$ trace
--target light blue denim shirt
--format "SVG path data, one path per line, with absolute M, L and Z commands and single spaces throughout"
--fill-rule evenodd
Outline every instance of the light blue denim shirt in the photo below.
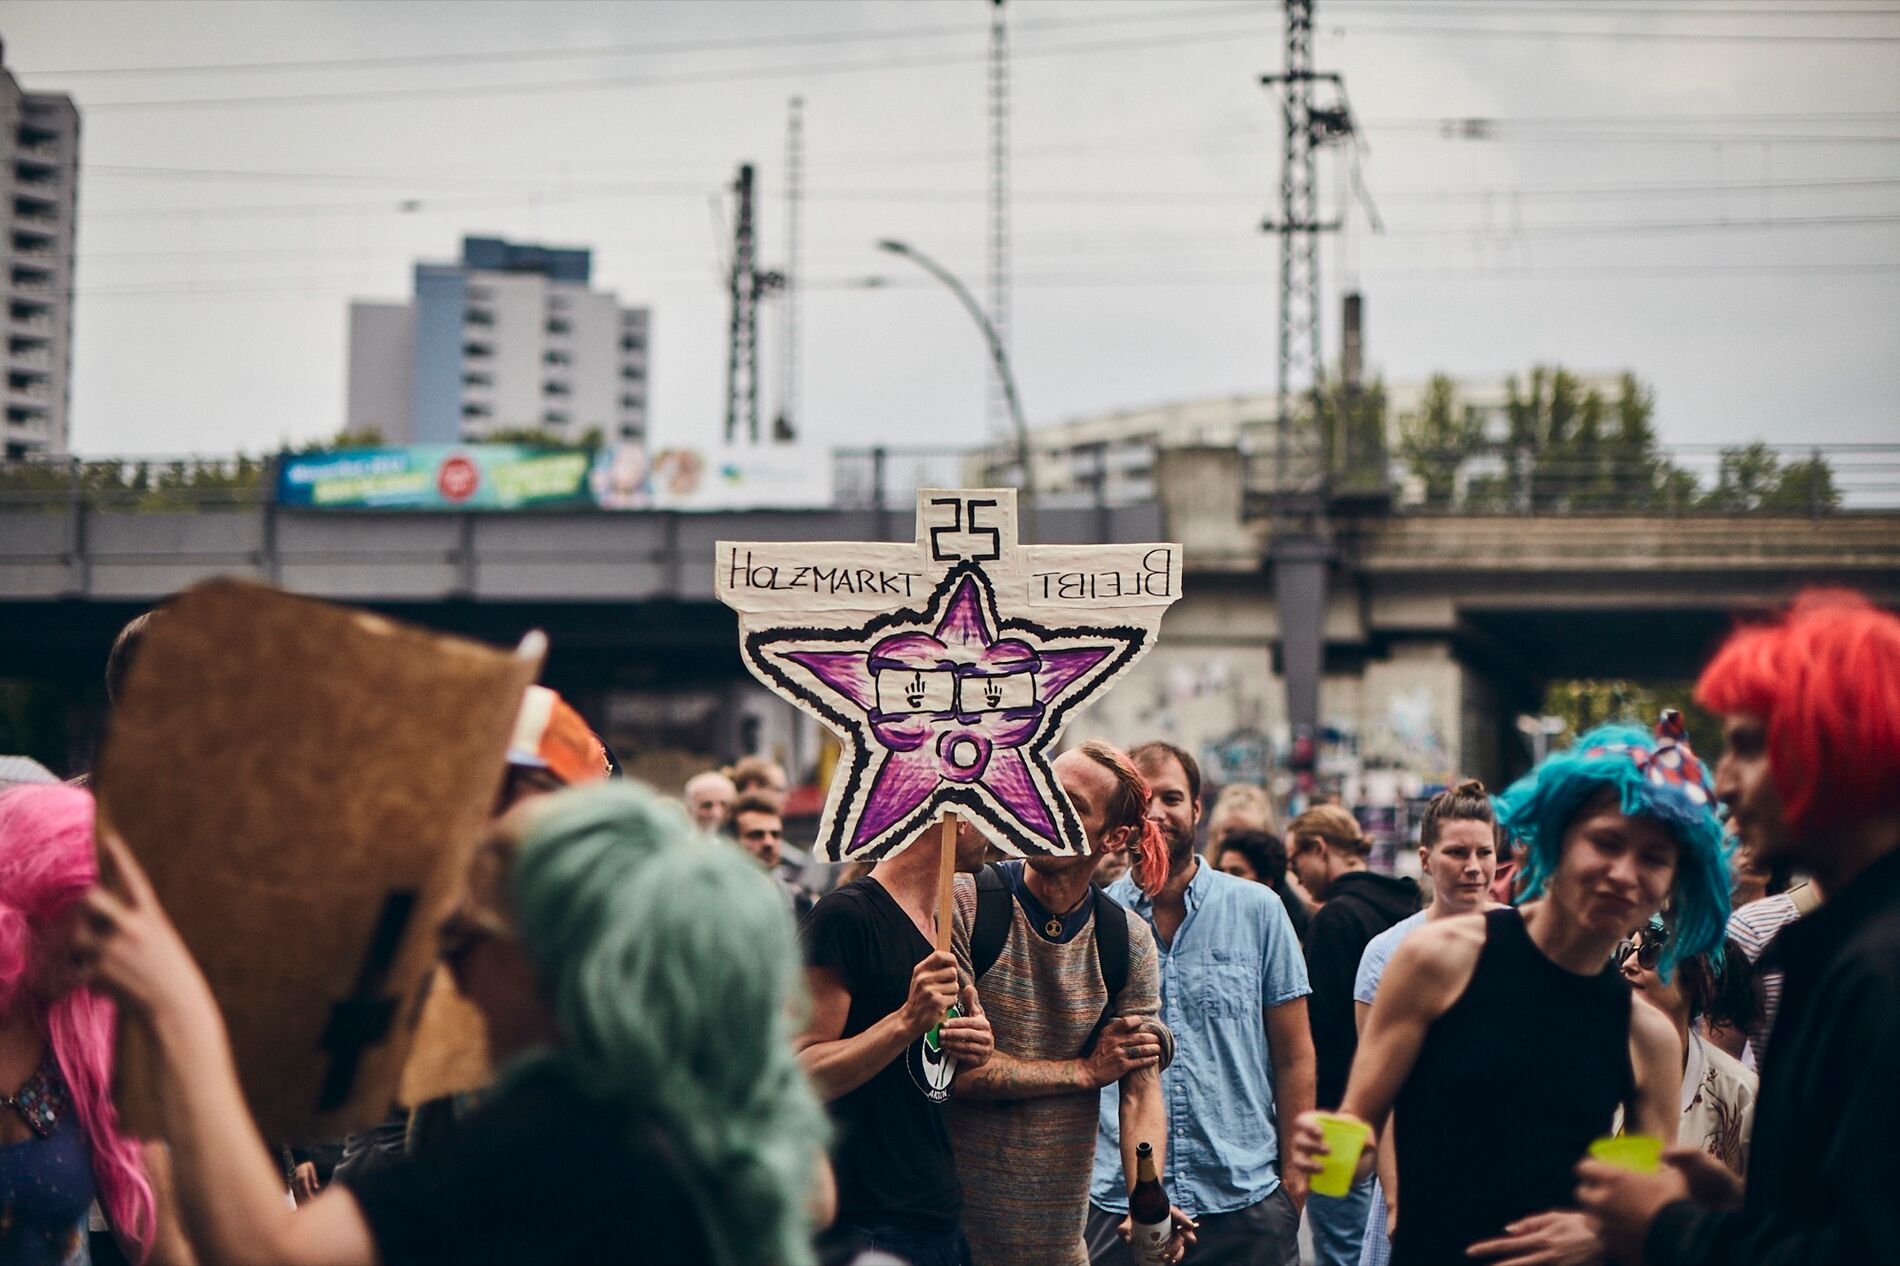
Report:
M 1219 872 L 1202 860 L 1185 892 L 1186 914 L 1169 948 L 1157 942 L 1161 982 L 1161 1017 L 1176 1037 L 1176 1059 L 1161 1075 L 1168 1125 L 1164 1183 L 1173 1203 L 1191 1216 L 1235 1211 L 1263 1201 L 1279 1187 L 1277 1119 L 1264 1011 L 1310 993 L 1304 958 L 1280 898 L 1264 885 Z M 1119 1214 L 1127 1211 L 1127 1192 L 1119 1140 L 1119 1088 L 1111 1085 L 1102 1091 L 1091 1195 L 1094 1205 Z M 1109 887 L 1108 894 L 1153 924 L 1153 902 L 1126 877 Z

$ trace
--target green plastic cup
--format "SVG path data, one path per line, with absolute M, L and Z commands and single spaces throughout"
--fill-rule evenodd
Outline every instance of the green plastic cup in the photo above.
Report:
M 1591 1157 L 1626 1170 L 1638 1173 L 1653 1173 L 1658 1172 L 1663 1145 L 1660 1137 L 1643 1134 L 1626 1134 L 1598 1138 L 1590 1144 L 1588 1151 Z
M 1360 1157 L 1370 1133 L 1369 1128 L 1364 1122 L 1336 1114 L 1322 1112 L 1316 1114 L 1321 1124 L 1328 1153 L 1323 1162 L 1324 1167 L 1310 1179 L 1310 1189 L 1313 1193 L 1330 1197 L 1344 1197 L 1351 1188 Z

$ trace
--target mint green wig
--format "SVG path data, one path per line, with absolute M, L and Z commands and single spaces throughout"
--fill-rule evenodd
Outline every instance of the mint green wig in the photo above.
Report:
M 812 1259 L 808 1203 L 827 1128 L 822 1110 L 794 1057 L 791 1043 L 792 1005 L 803 985 L 792 919 L 776 886 L 741 852 L 697 835 L 679 808 L 632 784 L 607 782 L 561 791 L 538 801 L 511 869 L 511 892 L 523 945 L 541 976 L 563 1040 L 550 1057 L 591 1097 L 657 1123 L 693 1168 L 719 1224 L 707 1228 L 736 1266 L 807 1262 Z

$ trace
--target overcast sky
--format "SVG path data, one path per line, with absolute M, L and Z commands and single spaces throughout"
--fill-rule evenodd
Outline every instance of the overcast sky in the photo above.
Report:
M 408 296 L 414 261 L 453 258 L 465 233 L 593 248 L 596 284 L 653 310 L 651 412 L 658 439 L 712 440 L 722 424 L 727 308 L 721 266 L 734 167 L 757 163 L 764 262 L 782 259 L 786 100 L 807 103 L 802 424 L 815 442 L 977 443 L 986 433 L 985 357 L 974 327 L 945 290 L 872 244 L 899 237 L 936 256 L 980 290 L 985 268 L 987 4 L 979 0 L 797 0 L 616 3 L 116 2 L 9 0 L 0 6 L 6 63 L 29 89 L 70 91 L 83 118 L 73 445 L 86 454 L 254 451 L 335 432 L 343 423 L 347 301 Z M 1521 0 L 1318 0 L 1317 65 L 1341 72 L 1366 135 L 1363 178 L 1386 229 L 1373 236 L 1360 210 L 1325 255 L 1328 356 L 1337 354 L 1336 290 L 1349 278 L 1366 294 L 1369 365 L 1387 378 L 1500 377 L 1540 361 L 1635 372 L 1655 386 L 1666 441 L 1900 441 L 1900 5 L 1876 0 Z M 1272 387 L 1275 245 L 1257 229 L 1277 198 L 1279 109 L 1257 78 L 1282 64 L 1280 6 L 1239 0 L 1013 0 L 1014 358 L 1030 422 Z M 1445 136 L 1442 119 L 1494 118 L 1488 140 Z M 1337 206 L 1342 167 L 1330 154 L 1322 183 Z M 766 415 L 775 408 L 778 371 L 767 347 Z

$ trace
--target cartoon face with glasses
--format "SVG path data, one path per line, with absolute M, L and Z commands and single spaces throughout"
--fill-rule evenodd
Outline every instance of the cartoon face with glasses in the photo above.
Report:
M 870 714 L 871 732 L 880 745 L 897 752 L 912 752 L 931 747 L 944 778 L 963 783 L 981 780 L 994 750 L 1018 747 L 1035 732 L 1044 710 L 1037 698 L 1035 674 L 1043 667 L 1041 657 L 1024 641 L 1008 637 L 981 644 L 954 647 L 928 633 L 906 633 L 885 638 L 872 647 L 867 662 L 876 686 L 876 709 Z

